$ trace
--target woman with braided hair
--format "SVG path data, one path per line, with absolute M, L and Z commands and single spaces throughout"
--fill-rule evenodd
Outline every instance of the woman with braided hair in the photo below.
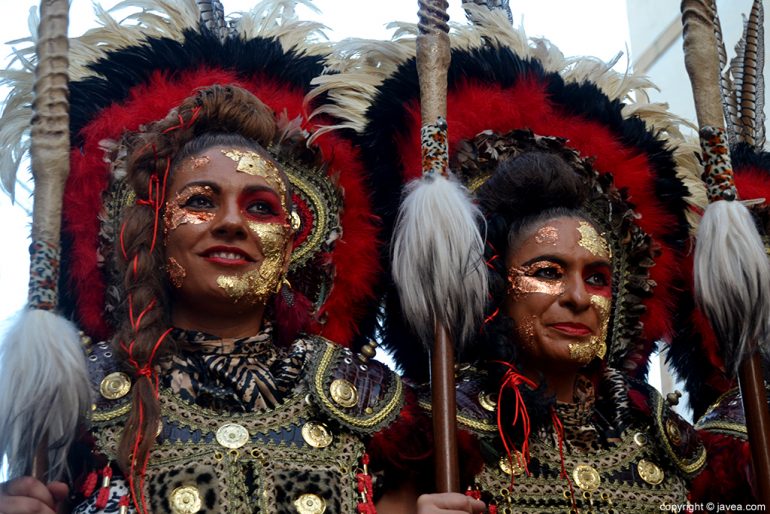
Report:
M 311 302 L 287 283 L 297 229 L 287 162 L 295 175 L 303 154 L 293 150 L 291 133 L 279 129 L 272 111 L 251 93 L 239 87 L 214 85 L 200 90 L 162 119 L 126 136 L 126 192 L 118 239 L 117 272 L 123 276 L 118 330 L 112 345 L 101 343 L 89 346 L 90 379 L 101 390 L 92 419 L 93 444 L 74 456 L 82 479 L 75 484 L 82 501 L 72 512 L 231 512 L 294 509 L 299 512 L 350 512 L 374 508 L 364 446 L 368 436 L 394 418 L 403 399 L 398 378 L 376 362 L 353 361 L 352 353 L 323 339 L 299 334 L 311 324 Z M 12 511 L 20 496 L 11 484 L 0 498 L 0 512 Z M 364 396 L 358 416 L 358 394 Z

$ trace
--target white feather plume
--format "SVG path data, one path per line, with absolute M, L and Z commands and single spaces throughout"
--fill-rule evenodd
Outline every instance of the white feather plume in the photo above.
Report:
M 423 342 L 430 348 L 434 337 L 434 323 L 438 321 L 444 325 L 458 348 L 473 335 L 483 315 L 488 290 L 484 254 L 484 242 L 477 224 L 482 218 L 479 210 L 470 200 L 464 187 L 454 179 L 428 176 L 408 184 L 400 209 L 395 230 L 392 259 L 393 274 L 399 293 L 404 314 Z
M 710 319 L 720 341 L 731 342 L 725 345 L 726 353 L 725 358 L 728 371 L 735 372 L 746 352 L 753 350 L 753 344 L 759 344 L 762 352 L 768 353 L 770 330 L 770 265 L 761 239 L 748 209 L 738 201 L 718 201 L 710 204 L 705 211 L 697 231 L 694 267 L 696 295 L 703 309 Z
M 76 434 L 78 423 L 85 419 L 91 404 L 89 384 L 84 354 L 81 348 L 79 335 L 74 325 L 62 317 L 48 311 L 24 309 L 0 345 L 0 449 L 0 456 L 5 455 L 9 461 L 8 477 L 13 478 L 29 473 L 37 447 L 45 437 L 49 446 L 49 480 L 61 479 L 66 469 L 66 456 Z

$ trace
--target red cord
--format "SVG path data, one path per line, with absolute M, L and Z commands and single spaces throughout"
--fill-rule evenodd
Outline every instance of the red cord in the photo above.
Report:
M 369 457 L 366 453 L 362 457 L 363 471 L 356 474 L 357 482 L 357 488 L 360 495 L 360 500 L 357 506 L 357 512 L 360 514 L 376 514 L 376 508 L 373 501 L 373 487 L 371 475 L 368 473 Z
M 572 507 L 576 513 L 578 511 L 574 492 L 574 488 L 566 469 L 563 445 L 564 447 L 564 427 L 553 406 L 551 409 L 552 420 L 557 437 L 561 464 L 561 470 L 560 477 L 566 480 L 569 487 Z
M 94 506 L 98 509 L 104 509 L 107 505 L 109 499 L 110 485 L 111 487 L 112 469 L 108 463 L 102 471 L 102 484 L 99 490 Z
M 528 477 L 530 473 L 528 467 L 530 459 L 529 446 L 529 439 L 531 428 L 529 415 L 519 388 L 522 383 L 533 389 L 536 388 L 536 384 L 519 373 L 517 369 L 511 364 L 500 361 L 495 361 L 508 368 L 504 376 L 498 394 L 497 424 L 499 434 L 503 443 L 509 463 L 513 466 L 513 443 L 506 434 L 502 422 L 502 400 L 505 389 L 509 388 L 513 391 L 515 398 L 514 411 L 514 418 L 511 426 L 515 427 L 520 419 L 522 424 L 523 440 L 520 453 L 517 457 L 519 463 L 524 469 Z M 514 483 L 514 475 L 511 473 L 511 489 Z

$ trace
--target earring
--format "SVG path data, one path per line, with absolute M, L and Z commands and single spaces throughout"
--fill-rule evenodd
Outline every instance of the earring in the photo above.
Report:
M 287 278 L 284 276 L 279 286 L 279 291 L 283 298 L 286 304 L 291 308 L 294 304 L 294 293 L 291 285 Z

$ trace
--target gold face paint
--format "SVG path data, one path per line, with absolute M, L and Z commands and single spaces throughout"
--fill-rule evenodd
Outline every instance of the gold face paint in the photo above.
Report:
M 182 287 L 183 281 L 186 276 L 186 271 L 177 260 L 172 257 L 170 257 L 167 262 L 166 269 L 170 281 L 173 286 L 178 289 Z
M 591 295 L 591 304 L 598 311 L 600 322 L 600 330 L 598 336 L 593 337 L 593 342 L 595 349 L 596 356 L 603 360 L 607 349 L 606 345 L 611 306 L 611 297 L 596 295 Z
M 559 267 L 551 262 L 537 262 L 529 266 L 521 267 L 513 267 L 509 270 L 508 279 L 510 292 L 513 294 L 514 299 L 518 299 L 525 294 L 536 293 L 546 294 L 554 296 L 561 296 L 567 288 L 563 280 L 547 279 L 533 276 L 539 269 Z
M 596 230 L 592 225 L 584 221 L 579 221 L 578 230 L 580 234 L 580 238 L 578 244 L 589 252 L 596 256 L 609 259 L 611 256 L 611 252 L 607 242 Z
M 209 164 L 211 160 L 209 156 L 204 155 L 202 156 L 194 157 L 190 158 L 191 167 L 193 171 L 194 170 Z
M 197 195 L 202 195 L 210 198 L 213 194 L 212 188 L 208 186 L 192 186 L 177 194 L 173 199 L 166 202 L 164 217 L 164 233 L 167 235 L 169 231 L 174 230 L 183 224 L 198 224 L 211 221 L 215 215 L 213 212 L 200 212 L 189 209 L 183 206 L 192 198 Z
M 533 315 L 525 318 L 521 323 L 516 325 L 516 329 L 519 341 L 522 347 L 531 351 L 537 347 L 537 343 L 535 331 L 535 324 L 537 320 L 537 317 Z
M 290 226 L 284 224 L 249 222 L 249 227 L 256 235 L 260 242 L 264 259 L 258 268 L 240 275 L 223 275 L 217 278 L 217 284 L 232 298 L 237 302 L 244 301 L 252 305 L 265 303 L 270 296 L 276 292 L 282 283 L 285 260 L 285 251 L 290 231 Z
M 224 155 L 237 163 L 236 170 L 237 171 L 264 178 L 270 186 L 278 192 L 282 206 L 288 215 L 288 211 L 286 203 L 286 186 L 281 175 L 279 170 L 275 164 L 258 153 L 253 151 L 246 151 L 235 149 L 221 150 Z
M 534 237 L 537 244 L 542 244 L 553 245 L 555 246 L 558 242 L 558 229 L 555 227 L 546 225 L 542 227 L 537 230 Z
M 585 365 L 591 362 L 595 355 L 595 346 L 592 339 L 591 341 L 578 343 L 569 343 L 570 358 L 580 364 Z
M 606 354 L 606 343 L 610 311 L 611 303 L 611 298 L 598 295 L 591 295 L 590 301 L 593 308 L 597 311 L 600 321 L 600 327 L 599 334 L 590 337 L 589 342 L 569 343 L 570 357 L 577 362 L 584 365 L 589 363 L 596 357 L 603 359 Z

